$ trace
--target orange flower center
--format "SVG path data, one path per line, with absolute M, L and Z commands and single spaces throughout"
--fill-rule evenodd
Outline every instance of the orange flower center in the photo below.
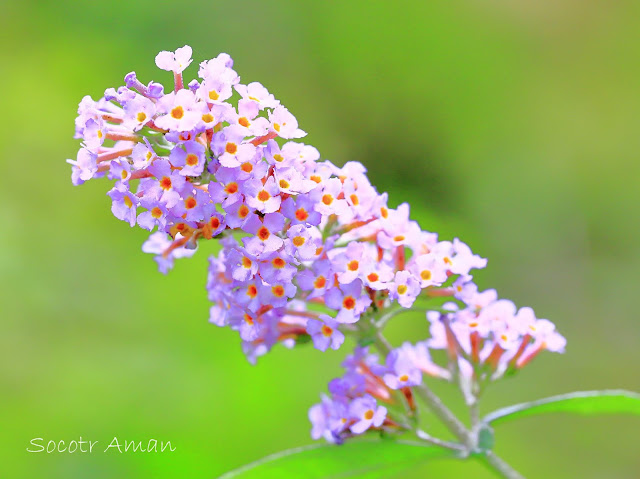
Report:
M 344 298 L 343 303 L 343 307 L 348 310 L 350 310 L 354 308 L 356 304 L 356 300 L 351 296 L 348 296 Z
M 279 184 L 280 188 L 285 189 L 289 188 L 290 185 L 286 180 L 282 179 L 279 182 Z
M 172 185 L 171 179 L 169 177 L 165 176 L 160 180 L 160 187 L 165 190 L 167 190 L 171 189 Z
M 322 202 L 326 205 L 331 205 L 333 201 L 333 196 L 329 194 L 325 194 L 322 198 Z
M 184 115 L 184 110 L 182 106 L 177 106 L 171 110 L 171 116 L 175 119 L 181 119 Z
M 137 121 L 141 123 L 145 121 L 147 117 L 147 115 L 143 112 L 139 112 L 136 116 Z
M 133 203 L 129 196 L 124 196 L 124 203 L 128 208 L 132 208 L 133 204 Z
M 263 202 L 264 202 L 268 201 L 271 197 L 270 193 L 265 190 L 262 190 L 258 193 L 257 198 L 257 199 Z
M 283 297 L 285 293 L 283 286 L 279 285 L 277 285 L 272 287 L 272 293 L 277 297 Z
M 247 295 L 251 297 L 251 298 L 255 298 L 257 295 L 257 288 L 256 286 L 252 284 L 253 285 L 249 285 L 247 289 Z
M 196 200 L 192 195 L 185 200 L 185 208 L 189 209 L 193 209 L 197 204 L 197 202 Z
M 326 282 L 326 278 L 323 276 L 318 276 L 314 282 L 315 289 L 316 288 L 322 288 L 325 286 Z
M 237 145 L 234 143 L 228 142 L 225 147 L 225 151 L 230 154 L 235 154 L 237 151 Z
M 279 269 L 284 267 L 286 264 L 286 263 L 282 258 L 278 257 L 277 257 L 273 259 L 272 263 L 274 266 L 274 267 Z
M 238 216 L 241 218 L 245 218 L 249 213 L 249 209 L 245 204 L 241 205 L 238 211 Z
M 240 119 L 239 117 L 238 123 L 244 127 L 249 127 L 250 123 L 246 117 L 241 117 Z
M 359 267 L 359 262 L 355 260 L 353 260 L 349 262 L 347 266 L 350 271 L 357 271 Z
M 214 117 L 209 113 L 205 113 L 207 114 L 202 115 L 202 121 L 204 121 L 206 123 L 210 123 L 214 121 Z
M 238 190 L 238 184 L 235 182 L 231 182 L 226 185 L 225 190 L 228 194 L 233 194 L 237 192 Z
M 300 221 L 305 221 L 308 217 L 309 216 L 307 212 L 304 208 L 299 208 L 295 213 L 296 218 Z
M 253 170 L 253 166 L 250 162 L 246 162 L 241 165 L 241 168 L 244 172 L 249 173 Z
M 326 325 L 323 325 L 321 329 L 322 334 L 326 337 L 330 337 L 331 336 L 333 332 L 332 328 Z
M 193 166 L 197 165 L 198 161 L 198 159 L 197 155 L 193 154 L 188 154 L 185 161 L 188 166 Z
M 371 420 L 372 419 L 374 415 L 374 411 L 370 409 L 371 410 L 367 410 L 364 414 L 364 418 L 367 420 Z
M 380 276 L 376 273 L 370 273 L 367 277 L 370 282 L 374 282 L 378 281 L 379 277 Z
M 162 210 L 158 207 L 154 207 L 151 211 L 152 218 L 153 217 L 157 219 L 161 217 L 162 217 Z
M 292 241 L 295 246 L 298 247 L 302 246 L 305 242 L 305 238 L 301 236 L 295 236 Z
M 211 90 L 208 95 L 211 100 L 218 100 L 219 96 L 219 95 L 215 90 Z
M 270 234 L 269 230 L 264 226 L 260 227 L 257 233 L 257 236 L 263 241 L 264 241 L 269 238 Z

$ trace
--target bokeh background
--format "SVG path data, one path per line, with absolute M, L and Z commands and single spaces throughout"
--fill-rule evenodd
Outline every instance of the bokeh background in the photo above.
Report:
M 205 296 L 206 258 L 214 246 L 205 244 L 194 258 L 180 261 L 168 276 L 159 275 L 151 258 L 139 251 L 146 234 L 113 218 L 103 180 L 72 188 L 66 158 L 74 158 L 79 144 L 72 137 L 77 103 L 86 93 L 99 98 L 106 87 L 121 85 L 124 74 L 135 69 L 140 79 L 170 82 L 169 75 L 154 68 L 155 53 L 190 44 L 197 62 L 228 51 L 244 81 L 261 81 L 297 116 L 311 143 L 336 164 L 356 159 L 368 166 L 373 183 L 390 193 L 391 204 L 409 201 L 422 226 L 448 239 L 458 236 L 491 261 L 477 281 L 555 321 L 569 341 L 566 356 L 544 354 L 519 376 L 495 385 L 483 399 L 482 410 L 572 390 L 620 387 L 640 391 L 640 326 L 638 322 L 640 167 L 640 3 L 633 1 L 580 0 L 411 2 L 348 1 L 100 2 L 9 0 L 0 3 L 0 151 L 2 179 L 0 190 L 0 476 L 8 478 L 208 478 L 281 449 L 311 443 L 306 413 L 331 378 L 341 374 L 339 363 L 345 351 L 321 353 L 309 347 L 292 351 L 277 348 L 252 368 L 241 354 L 237 335 L 208 324 L 208 304 Z M 635 478 L 640 474 L 639 419 L 624 417 L 590 418 L 547 416 L 498 427 L 497 452 L 528 477 Z M 170 440 L 179 449 L 171 454 L 27 454 L 30 438 L 77 440 L 80 436 L 106 444 L 113 438 Z M 480 464 L 439 462 L 419 468 L 405 477 L 493 477 Z M 394 340 L 425 337 L 426 323 L 420 315 L 399 317 L 391 333 Z M 458 393 L 446 385 L 437 390 L 462 413 Z M 185 75 L 196 75 L 195 62 Z

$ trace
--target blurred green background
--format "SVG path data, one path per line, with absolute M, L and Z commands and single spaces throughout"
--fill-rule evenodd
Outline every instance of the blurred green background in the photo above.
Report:
M 113 218 L 104 180 L 72 188 L 66 158 L 74 158 L 79 145 L 72 137 L 77 104 L 86 93 L 96 98 L 134 69 L 140 79 L 170 82 L 169 75 L 154 68 L 155 53 L 188 44 L 194 48 L 195 63 L 185 73 L 195 77 L 197 62 L 228 51 L 244 82 L 260 81 L 297 116 L 310 144 L 336 164 L 359 159 L 369 168 L 373 184 L 390 193 L 391 204 L 409 201 L 422 226 L 448 239 L 458 236 L 491 261 L 477 281 L 555 321 L 569 341 L 566 356 L 544 354 L 519 376 L 495 385 L 483 399 L 482 410 L 572 390 L 620 387 L 640 391 L 640 327 L 637 312 L 640 260 L 638 210 L 640 203 L 640 4 L 635 1 L 578 0 L 411 2 L 344 1 L 198 2 L 58 2 L 6 0 L 0 4 L 0 96 L 1 110 L 0 265 L 0 476 L 8 478 L 209 478 L 275 451 L 310 443 L 307 410 L 336 374 L 345 351 L 321 353 L 309 347 L 290 351 L 279 347 L 252 368 L 241 355 L 237 334 L 209 325 L 205 291 L 207 243 L 192 260 L 181 260 L 166 278 L 158 273 L 151 257 L 139 251 L 146 234 Z M 502 426 L 497 431 L 497 452 L 528 477 L 636 478 L 640 472 L 639 419 L 550 416 Z M 27 454 L 30 438 L 77 440 L 80 436 L 106 444 L 113 438 L 170 440 L 179 449 L 171 454 Z M 437 462 L 402 477 L 494 477 L 479 464 Z M 392 332 L 393 340 L 424 338 L 427 326 L 422 316 L 403 316 Z M 462 413 L 458 393 L 446 385 L 437 389 Z

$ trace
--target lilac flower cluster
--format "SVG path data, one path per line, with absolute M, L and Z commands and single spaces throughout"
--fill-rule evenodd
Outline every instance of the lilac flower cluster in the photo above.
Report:
M 468 283 L 455 292 L 454 297 L 463 303 L 463 309 L 455 302 L 445 303 L 441 312 L 431 311 L 427 313 L 431 336 L 427 343 L 431 348 L 448 350 L 450 357 L 458 360 L 457 366 L 464 377 L 470 377 L 482 371 L 487 379 L 498 379 L 509 369 L 519 369 L 526 365 L 541 351 L 563 352 L 566 342 L 565 338 L 556 331 L 553 323 L 546 319 L 538 319 L 530 307 L 517 308 L 512 301 L 499 299 L 495 290 L 478 291 L 476 284 Z
M 369 183 L 364 165 L 351 161 L 340 167 L 321 159 L 317 149 L 296 140 L 306 135 L 293 115 L 261 83 L 242 84 L 227 54 L 200 63 L 197 78 L 185 84 L 182 72 L 191 64 L 191 48 L 186 46 L 173 52 L 161 52 L 156 58 L 157 67 L 173 73 L 174 87 L 168 94 L 162 84 L 152 81 L 144 85 L 133 71 L 124 77 L 125 86 L 107 89 L 97 102 L 86 96 L 79 105 L 75 136 L 83 141 L 76 160 L 70 160 L 74 185 L 105 176 L 115 182 L 108 193 L 115 217 L 152 232 L 142 251 L 154 254 L 161 272 L 167 273 L 176 258 L 192 256 L 201 240 L 220 239 L 221 251 L 210 258 L 207 291 L 211 301 L 210 322 L 238 331 L 246 356 L 253 362 L 279 342 L 290 347 L 309 338 L 318 350 L 338 349 L 346 338 L 392 308 L 411 308 L 416 301 L 444 295 L 467 305 L 461 310 L 456 303 L 446 303 L 444 311 L 428 313 L 433 338 L 413 346 L 407 343 L 387 356 L 385 366 L 374 366 L 373 358 L 361 349 L 345 363 L 348 373 L 329 388 L 333 396 L 312 409 L 315 435 L 334 439 L 396 424 L 375 401 L 392 399 L 399 389 L 409 398 L 411 387 L 422 381 L 422 373 L 451 380 L 452 372 L 431 362 L 428 348 L 444 348 L 454 355 L 459 369 L 468 375 L 479 374 L 479 365 L 491 365 L 494 372 L 524 365 L 542 349 L 561 351 L 564 342 L 547 320 L 537 320 L 529 308 L 516 313 L 512 303 L 497 299 L 492 292 L 478 293 L 470 272 L 487 264 L 460 240 L 439 241 L 436 234 L 424 231 L 409 216 L 409 205 L 389 208 L 386 193 L 381 194 Z
M 368 354 L 366 348 L 360 348 L 342 364 L 348 370 L 344 376 L 329 383 L 330 398 L 324 396 L 321 403 L 313 406 L 309 411 L 313 439 L 323 437 L 330 442 L 340 442 L 347 437 L 363 433 L 368 429 L 386 429 L 391 431 L 412 428 L 393 416 L 393 411 L 377 404 L 376 400 L 392 406 L 400 400 L 412 411 L 415 407 L 411 388 L 422 383 L 424 375 L 449 381 L 457 380 L 469 405 L 475 401 L 485 383 L 499 378 L 507 371 L 521 369 L 543 350 L 563 352 L 566 339 L 556 331 L 554 324 L 545 319 L 537 319 L 531 307 L 524 307 L 517 310 L 512 301 L 497 298 L 496 290 L 478 292 L 475 284 L 468 282 L 463 285 L 454 285 L 451 291 L 453 297 L 464 304 L 465 308 L 460 308 L 457 302 L 446 302 L 439 311 L 427 311 L 427 317 L 430 323 L 430 339 L 414 344 L 407 342 L 388 353 L 385 365 L 379 365 L 377 356 Z M 448 355 L 447 367 L 440 366 L 432 357 L 429 349 L 446 351 Z M 368 422 L 363 419 L 362 403 L 367 405 Z M 394 395 L 399 389 L 404 396 Z
M 323 436 L 328 442 L 340 443 L 349 437 L 361 434 L 369 430 L 382 430 L 393 432 L 410 428 L 406 424 L 407 417 L 397 411 L 399 403 L 404 402 L 411 413 L 416 408 L 411 387 L 421 383 L 423 374 L 450 380 L 451 373 L 432 362 L 425 342 L 414 345 L 406 343 L 388 355 L 385 365 L 379 364 L 378 356 L 369 353 L 367 347 L 356 349 L 353 355 L 347 357 L 343 364 L 346 371 L 343 377 L 334 379 L 327 386 L 332 397 L 322 396 L 322 402 L 311 407 L 309 411 L 309 418 L 312 424 L 312 438 L 317 439 Z

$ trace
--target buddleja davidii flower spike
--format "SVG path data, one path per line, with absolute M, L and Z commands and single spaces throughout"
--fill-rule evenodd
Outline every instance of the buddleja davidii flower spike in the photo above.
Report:
M 83 141 L 72 167 L 72 182 L 77 185 L 99 177 L 114 181 L 109 195 L 116 218 L 152 232 L 142 251 L 154 254 L 161 273 L 168 273 L 177 258 L 192 256 L 200 241 L 215 239 L 223 246 L 218 255 L 210 258 L 206 288 L 211 301 L 210 322 L 237 331 L 248 359 L 254 362 L 278 343 L 289 347 L 309 341 L 320 351 L 342 347 L 345 334 L 356 336 L 374 326 L 380 328 L 391 316 L 429 299 L 444 297 L 452 300 L 428 315 L 432 339 L 413 345 L 407 343 L 387 355 L 384 365 L 376 365 L 362 350 L 347 361 L 348 372 L 340 386 L 330 387 L 332 396 L 313 409 L 314 437 L 323 436 L 335 441 L 373 429 L 402 429 L 405 419 L 393 409 L 401 402 L 409 415 L 414 406 L 412 390 L 428 375 L 452 381 L 453 377 L 498 377 L 506 372 L 522 368 L 542 350 L 561 351 L 565 343 L 549 321 L 537 319 L 527 307 L 516 312 L 515 307 L 491 293 L 478 293 L 470 272 L 487 264 L 459 240 L 439 241 L 436 233 L 424 231 L 411 219 L 408 203 L 393 209 L 369 181 L 363 164 L 348 161 L 342 168 L 321 160 L 317 149 L 296 140 L 305 136 L 294 115 L 258 82 L 242 84 L 230 56 L 224 53 L 199 65 L 198 78 L 187 82 L 183 75 L 192 62 L 190 46 L 171 52 L 160 52 L 156 58 L 158 68 L 174 73 L 172 89 L 156 82 L 142 83 L 133 71 L 125 76 L 125 86 L 107 89 L 98 101 L 85 96 L 78 109 L 75 136 Z M 443 367 L 432 362 L 429 349 L 447 349 L 450 363 Z

